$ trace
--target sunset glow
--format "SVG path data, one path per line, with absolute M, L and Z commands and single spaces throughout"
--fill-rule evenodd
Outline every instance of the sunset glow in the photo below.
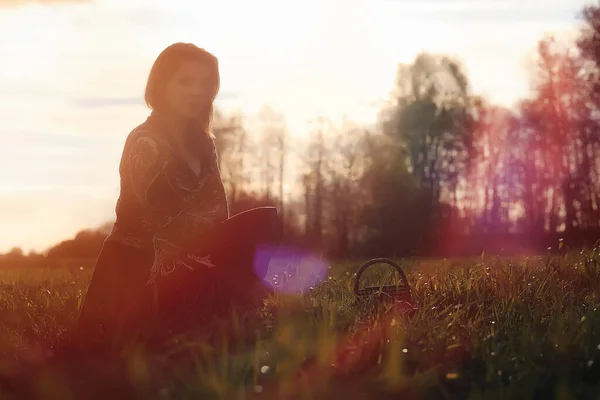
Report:
M 372 123 L 394 83 L 397 63 L 410 62 L 419 51 L 454 54 L 464 61 L 475 91 L 497 104 L 508 106 L 528 94 L 527 59 L 539 39 L 548 31 L 568 32 L 577 29 L 576 14 L 585 2 L 580 0 L 528 1 L 526 7 L 515 1 L 457 1 L 438 2 L 428 1 L 320 0 L 300 2 L 274 1 L 142 1 L 94 0 L 43 5 L 33 2 L 17 6 L 2 6 L 8 2 L 0 0 L 0 176 L 0 252 L 14 247 L 42 250 L 82 229 L 95 226 L 112 219 L 119 186 L 117 167 L 126 135 L 149 113 L 142 103 L 143 87 L 153 60 L 164 47 L 176 41 L 192 42 L 213 52 L 220 60 L 222 84 L 217 103 L 222 110 L 241 110 L 250 117 L 265 103 L 284 114 L 293 136 L 300 141 L 311 119 L 321 114 L 339 122 L 343 116 L 360 123 Z

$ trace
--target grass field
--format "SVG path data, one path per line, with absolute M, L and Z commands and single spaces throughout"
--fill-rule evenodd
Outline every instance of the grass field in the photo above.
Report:
M 581 252 L 516 259 L 484 257 L 470 260 L 399 260 L 408 275 L 418 309 L 410 321 L 399 313 L 374 314 L 369 304 L 356 300 L 351 291 L 358 262 L 329 266 L 323 282 L 298 295 L 281 295 L 270 302 L 277 312 L 275 316 L 266 311 L 260 327 L 249 340 L 233 322 L 233 339 L 211 347 L 199 338 L 179 338 L 160 354 L 149 354 L 137 347 L 127 347 L 119 357 L 106 362 L 86 360 L 85 355 L 66 362 L 45 361 L 55 343 L 73 322 L 91 271 L 86 268 L 0 270 L 0 373 L 10 384 L 15 376 L 27 376 L 26 386 L 33 398 L 61 399 L 76 398 L 122 398 L 114 394 L 119 389 L 129 398 L 165 399 L 176 398 L 290 398 L 475 398 L 551 399 L 600 398 L 600 252 L 596 249 Z M 364 275 L 367 284 L 391 282 L 395 279 L 391 270 L 383 266 L 370 269 Z M 274 278 L 278 286 L 292 285 L 296 278 L 280 275 Z M 12 398 L 7 388 L 0 398 Z

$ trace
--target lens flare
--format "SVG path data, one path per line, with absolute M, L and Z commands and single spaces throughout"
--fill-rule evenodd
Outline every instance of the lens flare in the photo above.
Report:
M 266 245 L 258 246 L 255 256 L 255 268 L 265 265 L 269 266 L 268 277 L 275 290 L 281 293 L 292 294 L 299 294 L 304 293 L 327 279 L 328 273 L 328 261 L 316 256 L 305 250 L 291 246 L 280 246 L 276 248 Z

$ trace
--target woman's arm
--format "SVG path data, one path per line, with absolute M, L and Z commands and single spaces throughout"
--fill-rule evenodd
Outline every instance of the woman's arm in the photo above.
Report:
M 172 183 L 173 172 L 166 156 L 166 152 L 159 140 L 155 137 L 153 132 L 147 131 L 134 132 L 127 145 L 126 154 L 126 161 L 129 172 L 130 183 L 136 196 L 143 206 L 150 210 L 153 226 L 158 227 L 164 225 L 174 211 L 179 209 L 184 205 L 189 194 L 179 186 Z

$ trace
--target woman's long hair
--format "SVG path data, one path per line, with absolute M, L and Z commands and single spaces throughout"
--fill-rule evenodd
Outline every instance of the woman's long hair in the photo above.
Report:
M 209 104 L 201 113 L 197 129 L 201 129 L 205 134 L 212 137 L 211 131 L 211 126 L 213 114 L 213 104 L 220 87 L 220 78 L 218 60 L 214 55 L 203 49 L 198 47 L 194 44 L 178 42 L 169 46 L 161 52 L 152 66 L 147 82 L 145 92 L 145 102 L 148 107 L 153 110 L 160 113 L 164 112 L 166 108 L 165 99 L 165 90 L 168 83 L 176 71 L 184 62 L 193 61 L 209 66 L 211 73 L 212 98 L 210 100 Z

